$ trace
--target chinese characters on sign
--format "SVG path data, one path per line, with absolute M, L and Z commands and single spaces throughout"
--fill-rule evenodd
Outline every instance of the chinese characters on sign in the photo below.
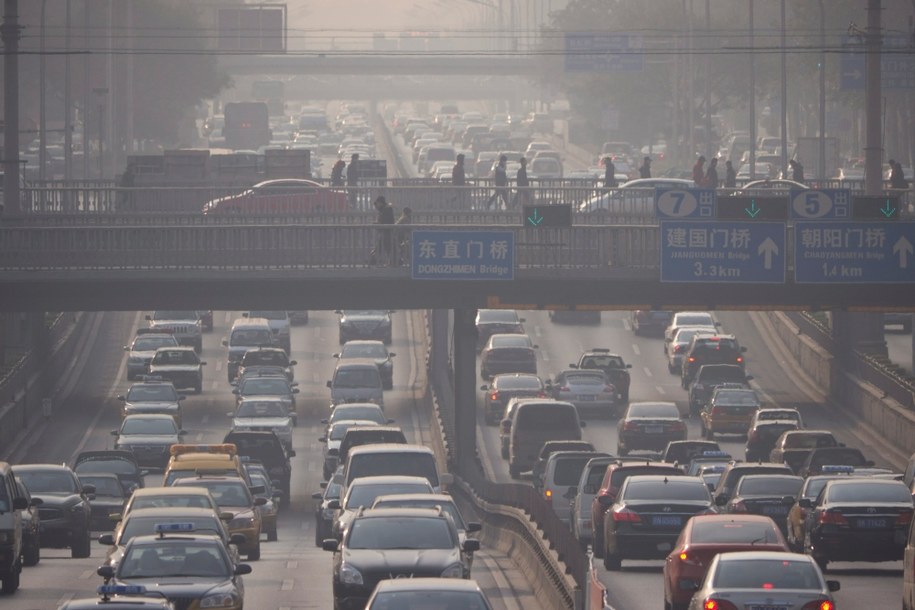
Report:
M 512 280 L 514 272 L 514 234 L 509 231 L 446 231 L 414 230 L 411 237 L 412 249 L 412 267 L 411 271 L 413 279 L 466 280 Z
M 800 223 L 795 230 L 795 278 L 798 283 L 894 283 L 915 281 L 915 258 L 913 254 L 915 239 L 915 223 L 864 222 L 852 223 Z

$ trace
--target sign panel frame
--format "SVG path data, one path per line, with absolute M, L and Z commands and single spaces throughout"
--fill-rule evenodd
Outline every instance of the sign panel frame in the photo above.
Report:
M 898 222 L 872 221 L 868 222 L 804 222 L 797 225 L 794 232 L 794 266 L 795 284 L 894 284 L 915 282 L 915 222 Z

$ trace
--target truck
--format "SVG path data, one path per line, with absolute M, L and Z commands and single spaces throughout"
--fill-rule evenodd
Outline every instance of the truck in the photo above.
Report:
M 268 107 L 265 102 L 232 102 L 225 105 L 224 114 L 225 118 L 224 135 L 227 147 L 234 150 L 245 149 L 256 149 L 269 144 L 271 137 L 271 131 L 269 127 L 269 116 Z

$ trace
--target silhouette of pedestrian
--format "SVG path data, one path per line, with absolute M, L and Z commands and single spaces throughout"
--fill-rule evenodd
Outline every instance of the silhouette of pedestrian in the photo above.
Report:
M 346 167 L 346 163 L 341 159 L 337 160 L 332 169 L 331 176 L 331 186 L 345 186 L 344 171 Z
M 516 173 L 516 182 L 517 190 L 512 207 L 517 207 L 530 203 L 530 184 L 526 169 L 527 159 L 523 157 L 520 160 L 520 166 Z
M 503 209 L 509 208 L 509 195 L 508 180 L 506 171 L 507 155 L 501 155 L 494 172 L 494 180 L 495 190 L 483 206 L 490 209 L 495 201 L 502 199 L 498 206 Z
M 457 208 L 462 210 L 467 208 L 466 204 L 467 196 L 465 189 L 466 182 L 465 167 L 464 168 L 465 155 L 462 153 L 457 155 L 452 171 L 451 183 L 453 187 L 456 187 L 453 198 Z
M 804 173 L 804 169 L 800 162 L 794 159 L 789 160 L 789 166 L 791 170 L 791 179 L 796 182 L 803 183 L 805 182 Z
M 370 264 L 389 265 L 393 263 L 393 228 L 379 227 L 376 239 L 376 244 L 370 257 Z M 374 206 L 377 212 L 375 225 L 395 225 L 395 220 L 393 206 L 387 202 L 384 196 L 379 195 L 374 202 Z
M 900 162 L 890 159 L 888 162 L 891 169 L 889 179 L 891 189 L 908 189 L 909 185 L 904 176 L 904 172 Z
M 612 158 L 608 156 L 604 158 L 604 165 L 605 169 L 604 184 L 605 188 L 612 188 L 618 186 L 615 173 L 615 166 L 613 163 Z
M 712 158 L 709 163 L 709 166 L 705 176 L 705 188 L 717 189 L 719 184 L 719 179 L 717 169 L 718 158 Z
M 640 179 L 646 179 L 651 178 L 651 169 L 650 171 L 651 160 L 649 156 L 645 156 L 642 164 L 639 169 Z
M 348 190 L 348 196 L 350 208 L 354 210 L 359 209 L 358 200 L 358 195 L 357 188 L 359 180 L 359 166 L 358 168 L 359 157 L 359 153 L 353 153 L 349 165 L 346 170 L 346 182 Z
M 704 186 L 705 180 L 704 164 L 706 160 L 705 156 L 700 156 L 697 160 L 692 171 L 692 178 L 695 186 L 700 188 Z
M 726 171 L 724 183 L 724 187 L 730 189 L 736 188 L 736 172 L 731 161 L 729 159 L 726 163 Z

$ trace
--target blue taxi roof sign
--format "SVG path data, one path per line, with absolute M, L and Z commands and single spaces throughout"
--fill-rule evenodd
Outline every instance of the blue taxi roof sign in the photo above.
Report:
M 195 531 L 195 524 L 188 522 L 179 522 L 175 523 L 161 523 L 155 524 L 154 531 L 159 534 L 172 533 L 186 533 Z
M 855 470 L 853 466 L 843 465 L 824 465 L 820 468 L 822 473 L 842 473 L 851 474 Z
M 146 587 L 141 585 L 109 585 L 100 585 L 97 589 L 97 593 L 102 596 L 119 595 L 145 595 L 147 591 Z
M 716 450 L 718 451 L 703 451 L 701 455 L 703 457 L 711 457 L 730 458 L 731 456 L 730 454 L 724 451 Z
M 712 464 L 714 465 L 704 466 L 701 470 L 701 474 L 722 473 L 727 465 L 721 464 Z

